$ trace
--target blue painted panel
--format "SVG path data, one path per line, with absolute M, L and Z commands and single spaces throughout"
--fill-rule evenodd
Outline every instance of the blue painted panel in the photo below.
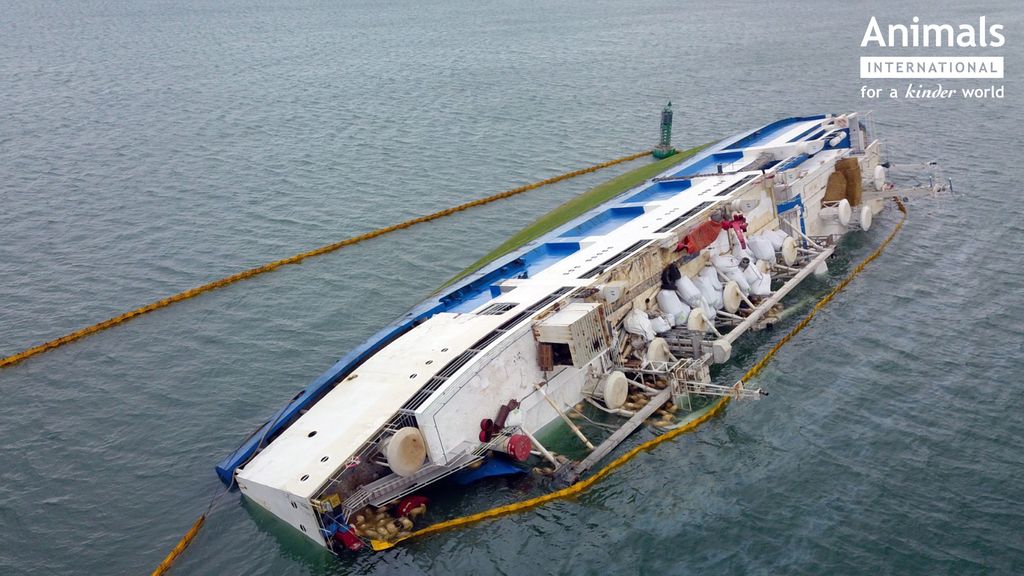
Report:
M 475 275 L 467 281 L 439 299 L 444 306 L 446 311 L 459 312 L 467 311 L 473 309 L 460 306 L 461 303 L 476 299 L 480 293 L 487 293 L 491 291 L 491 286 L 502 281 L 529 273 L 524 255 L 513 259 L 498 267 L 479 275 Z
M 811 157 L 806 154 L 800 154 L 789 158 L 782 162 L 778 167 L 779 172 L 795 168 Z
M 576 226 L 562 233 L 559 237 L 579 237 L 605 234 L 614 230 L 644 213 L 644 207 L 615 207 L 604 211 Z
M 555 263 L 578 251 L 581 248 L 579 242 L 547 242 L 533 249 L 525 254 L 521 258 L 525 261 L 528 274 L 531 276 L 536 274 Z
M 485 478 L 499 476 L 514 475 L 526 473 L 524 469 L 508 461 L 501 458 L 489 458 L 479 467 L 475 469 L 465 469 L 458 472 L 452 477 L 453 481 L 460 485 L 467 485 Z
M 642 203 L 665 199 L 675 196 L 678 193 L 691 187 L 692 183 L 688 180 L 679 180 L 681 181 L 659 182 L 654 184 L 626 199 L 625 202 L 630 203 Z
M 492 300 L 500 294 L 500 287 L 494 285 L 483 287 L 479 292 L 464 296 L 464 299 L 454 303 L 444 311 L 455 313 L 467 313 Z
M 812 133 L 820 129 L 820 124 L 815 124 L 803 132 L 789 140 L 790 143 L 796 142 L 804 139 L 808 136 Z M 806 138 L 808 140 L 812 140 L 815 138 Z
M 804 139 L 807 141 L 811 141 L 816 140 L 820 138 L 825 134 L 826 130 L 824 129 L 819 129 Z

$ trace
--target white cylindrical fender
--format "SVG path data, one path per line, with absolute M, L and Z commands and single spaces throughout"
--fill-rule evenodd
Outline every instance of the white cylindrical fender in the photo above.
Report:
M 662 314 L 661 317 L 667 322 L 670 327 L 673 327 L 679 323 L 678 318 L 678 314 L 676 317 L 666 314 Z M 689 307 L 687 305 L 684 312 L 680 313 L 680 315 L 683 315 L 683 321 L 685 321 L 685 315 L 688 315 L 689 311 Z
M 656 335 L 650 320 L 644 311 L 635 308 L 627 314 L 623 321 L 623 326 L 628 333 L 642 336 L 647 341 L 651 341 Z
M 768 260 L 758 260 L 756 264 L 759 271 L 763 274 L 768 274 L 770 270 L 770 264 Z M 774 256 L 773 258 L 769 261 L 774 261 Z
M 873 185 L 877 191 L 883 191 L 887 177 L 887 171 L 885 167 L 881 165 L 876 165 L 873 172 Z
M 702 269 L 698 275 L 698 276 L 714 290 L 721 290 L 723 286 L 719 278 L 718 273 L 715 267 L 709 264 Z
M 748 281 L 750 288 L 750 294 L 762 296 L 770 294 L 770 276 L 766 271 L 767 265 L 764 261 L 759 261 L 755 264 L 748 265 L 744 272 L 744 276 Z
M 761 273 L 752 259 L 745 269 L 743 269 L 743 274 L 745 279 L 750 287 L 753 288 L 754 284 L 760 280 Z
M 613 410 L 621 408 L 625 403 L 628 397 L 628 391 L 629 387 L 628 380 L 622 372 L 618 371 L 614 371 L 609 373 L 605 379 L 596 387 L 595 396 L 604 403 L 606 407 Z
M 676 291 L 681 300 L 692 308 L 698 306 L 702 295 L 700 290 L 689 277 L 683 276 L 675 283 Z
M 715 309 L 720 309 L 722 305 L 722 298 L 720 290 L 716 290 L 709 285 L 708 281 L 702 277 L 698 277 L 694 282 L 701 292 L 702 295 L 701 302 L 709 305 Z
M 656 334 L 661 334 L 667 332 L 672 328 L 673 324 L 670 323 L 668 319 L 673 317 L 671 315 L 665 314 L 651 319 L 652 326 Z
M 771 276 L 768 270 L 768 264 L 763 261 L 759 261 L 755 267 L 757 270 L 759 277 L 756 282 L 751 282 L 751 294 L 759 296 L 767 296 L 771 294 Z
M 718 235 L 713 243 L 708 248 L 709 253 L 713 255 L 716 254 L 728 254 L 730 250 L 730 245 L 728 233 L 724 228 Z
M 791 266 L 796 262 L 798 253 L 796 241 L 791 237 L 787 236 L 781 248 L 781 254 L 784 262 L 787 266 Z
M 760 235 L 748 238 L 748 246 L 757 260 L 761 260 L 774 261 L 775 257 L 774 249 L 770 240 Z
M 517 427 L 522 425 L 523 421 L 523 416 L 522 411 L 518 408 L 517 408 L 510 411 L 506 420 L 506 425 L 512 427 Z
M 700 310 L 702 311 L 706 320 L 713 321 L 717 314 L 717 309 L 720 309 L 724 304 L 721 303 L 722 299 L 721 293 L 718 294 L 720 304 L 716 307 L 702 298 Z
M 692 308 L 684 303 L 683 310 L 676 315 L 673 319 L 672 326 L 684 324 L 686 320 L 692 309 Z
M 827 277 L 829 271 L 828 269 L 827 262 L 823 261 L 814 269 L 813 273 L 816 277 L 821 278 Z
M 852 209 L 847 199 L 842 199 L 833 205 L 822 207 L 819 211 L 819 217 L 823 220 L 837 222 L 844 227 L 848 225 L 852 218 Z
M 750 285 L 744 275 L 743 271 L 737 267 L 730 270 L 724 275 L 731 281 L 736 283 L 743 294 L 748 294 L 750 290 Z
M 732 269 L 738 268 L 739 264 L 739 259 L 729 254 L 725 255 L 718 255 L 712 256 L 710 260 L 715 269 L 724 274 L 725 274 Z M 704 277 L 705 271 L 701 271 L 701 276 Z
M 847 226 L 850 222 L 852 218 L 852 207 L 847 199 L 841 199 L 837 205 L 838 211 L 839 221 L 843 226 Z
M 742 297 L 743 295 L 738 284 L 734 281 L 729 281 L 725 286 L 723 294 L 724 304 L 725 310 L 734 314 L 739 308 L 743 298 Z
M 788 234 L 780 229 L 774 229 L 764 233 L 764 235 L 771 243 L 774 251 L 780 250 L 785 240 L 788 236 Z
M 865 205 L 861 207 L 859 217 L 859 222 L 862 230 L 867 231 L 869 230 L 872 224 L 873 218 L 873 214 L 869 206 Z
M 388 465 L 395 474 L 405 477 L 410 476 L 420 469 L 426 460 L 426 446 L 422 435 L 416 427 L 404 427 L 395 432 L 388 441 L 384 451 Z
M 738 259 L 747 258 L 752 261 L 756 260 L 756 258 L 750 249 L 750 245 L 748 241 L 746 248 L 742 247 L 737 243 L 734 247 L 732 253 L 733 256 Z
M 675 290 L 661 289 L 655 298 L 661 311 L 669 315 L 673 318 L 677 318 L 680 313 L 689 312 L 686 305 L 681 301 Z
M 739 267 L 739 259 L 733 256 L 719 256 L 712 257 L 712 262 L 715 268 L 723 274 L 728 279 L 736 282 L 745 295 L 749 291 L 749 284 L 744 277 L 742 272 Z

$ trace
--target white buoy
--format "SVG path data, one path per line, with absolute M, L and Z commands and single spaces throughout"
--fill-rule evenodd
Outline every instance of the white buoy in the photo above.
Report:
M 731 313 L 735 313 L 739 308 L 742 301 L 743 295 L 738 284 L 734 281 L 730 280 L 725 286 L 723 293 L 724 304 L 725 310 Z
M 860 210 L 859 219 L 861 228 L 865 231 L 869 230 L 872 224 L 873 214 L 869 206 L 863 206 Z
M 781 250 L 781 254 L 784 262 L 787 266 L 791 266 L 797 261 L 797 245 L 795 240 L 791 237 L 787 236 L 783 242 Z
M 829 272 L 827 264 L 824 260 L 814 269 L 813 273 L 816 277 L 821 278 L 827 277 Z
M 421 468 L 426 458 L 426 451 L 425 442 L 422 435 L 416 427 L 404 427 L 395 432 L 388 441 L 384 451 L 388 465 L 395 474 L 405 477 L 412 475 Z
M 852 207 L 847 199 L 841 199 L 837 207 L 838 211 L 839 221 L 843 226 L 847 226 L 850 222 L 852 217 Z
M 628 397 L 628 380 L 622 372 L 618 371 L 614 371 L 609 373 L 602 383 L 596 389 L 596 396 L 604 403 L 606 407 L 613 410 L 621 408 L 625 403 Z
M 885 167 L 881 165 L 876 165 L 873 172 L 873 185 L 877 191 L 882 191 L 884 188 L 887 176 L 887 171 Z
M 819 217 L 824 220 L 837 222 L 844 227 L 848 225 L 852 218 L 852 209 L 850 204 L 847 199 L 842 199 L 831 205 L 822 207 L 819 212 Z

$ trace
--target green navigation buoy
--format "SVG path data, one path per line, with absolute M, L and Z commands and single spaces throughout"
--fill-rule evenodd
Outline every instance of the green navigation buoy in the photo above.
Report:
M 670 100 L 666 107 L 662 110 L 661 117 L 661 132 L 659 144 L 653 149 L 653 157 L 660 159 L 666 158 L 677 153 L 677 150 L 671 146 L 671 140 L 672 120 L 673 114 Z

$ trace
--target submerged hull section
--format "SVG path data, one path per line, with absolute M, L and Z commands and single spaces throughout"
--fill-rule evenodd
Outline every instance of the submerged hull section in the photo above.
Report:
M 879 142 L 871 142 L 860 115 L 788 118 L 726 140 L 490 264 L 408 313 L 323 374 L 217 467 L 222 481 L 235 481 L 246 496 L 321 545 L 334 549 L 352 544 L 352 537 L 394 537 L 411 526 L 415 500 L 402 507 L 406 515 L 383 518 L 375 507 L 393 503 L 438 480 L 498 453 L 513 461 L 528 458 L 530 446 L 569 483 L 611 446 L 594 446 L 577 431 L 592 455 L 579 464 L 556 460 L 535 438 L 540 430 L 559 420 L 574 429 L 567 414 L 582 401 L 633 420 L 648 402 L 684 409 L 692 395 L 721 394 L 725 388 L 710 381 L 708 366 L 728 360 L 735 339 L 772 321 L 782 296 L 825 261 L 839 236 L 870 224 L 882 201 L 862 195 L 862 174 L 874 174 L 879 162 Z

